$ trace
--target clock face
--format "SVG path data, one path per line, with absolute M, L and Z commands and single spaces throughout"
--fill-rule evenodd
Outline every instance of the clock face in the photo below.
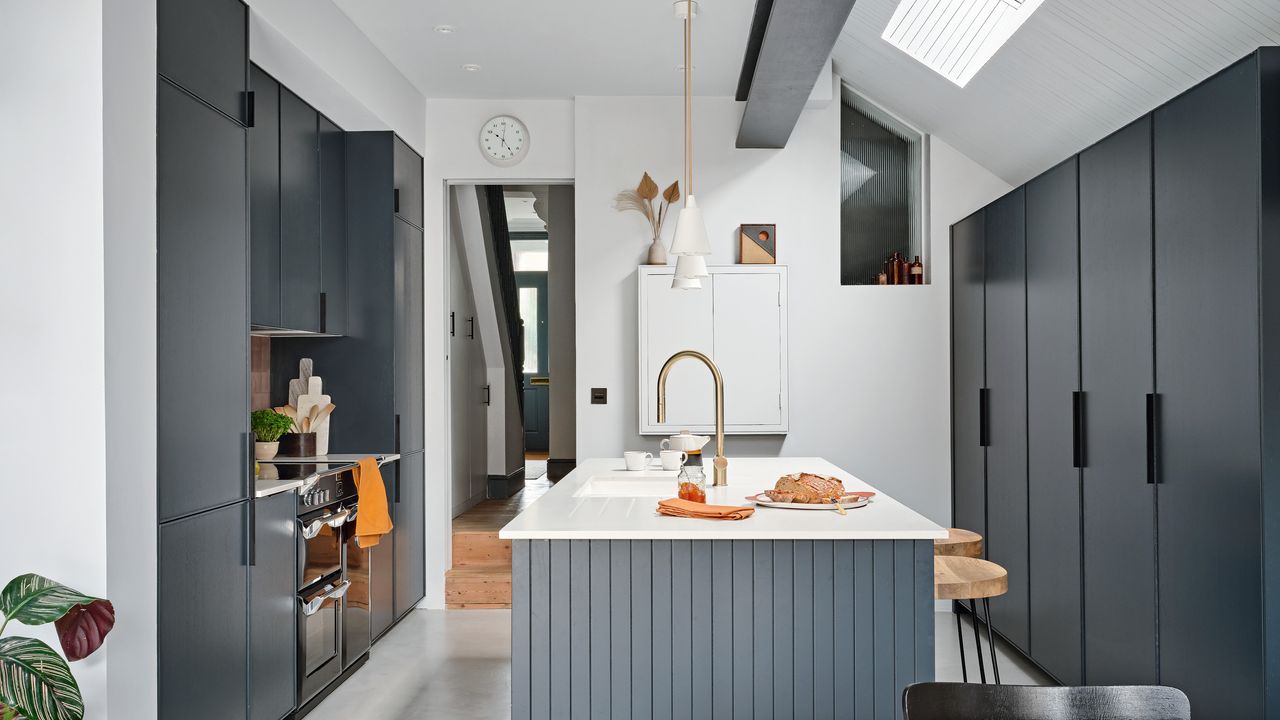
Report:
M 513 116 L 499 115 L 486 122 L 481 129 L 479 140 L 480 147 L 486 158 L 495 165 L 506 166 L 513 165 L 521 161 L 527 152 L 529 143 L 529 132 L 521 121 Z

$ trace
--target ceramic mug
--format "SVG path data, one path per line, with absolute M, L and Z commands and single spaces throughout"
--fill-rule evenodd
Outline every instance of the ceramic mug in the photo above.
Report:
M 668 471 L 679 470 L 688 459 L 688 455 L 685 451 L 664 449 L 660 451 L 661 465 L 663 469 Z
M 628 471 L 640 471 L 646 469 L 648 465 L 653 459 L 652 453 L 640 451 L 625 451 L 624 456 L 625 466 Z

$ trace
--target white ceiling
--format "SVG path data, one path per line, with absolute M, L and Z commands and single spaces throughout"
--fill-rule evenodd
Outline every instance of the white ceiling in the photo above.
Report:
M 1280 0 L 1047 0 L 965 88 L 959 88 L 879 38 L 899 1 L 895 0 L 858 0 L 833 53 L 838 72 L 854 87 L 921 130 L 937 136 L 1011 183 L 1020 183 L 1096 141 L 1262 45 L 1280 45 Z
M 682 74 L 675 69 L 682 63 L 683 38 L 681 22 L 674 17 L 671 0 L 453 0 L 333 0 L 428 98 L 509 98 L 572 97 L 576 95 L 669 95 L 682 93 Z M 731 95 L 735 92 L 754 6 L 753 0 L 699 0 L 701 11 L 694 22 L 694 92 L 700 95 Z M 438 25 L 453 25 L 457 31 L 447 35 L 432 31 Z M 482 66 L 480 72 L 467 72 L 460 67 L 471 62 Z

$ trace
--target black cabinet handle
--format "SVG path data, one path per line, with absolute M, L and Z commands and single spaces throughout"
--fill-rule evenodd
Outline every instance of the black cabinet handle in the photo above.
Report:
M 394 415 L 394 448 L 396 453 L 400 453 L 401 449 L 401 418 L 399 414 Z
M 1160 396 L 1156 393 L 1147 393 L 1146 398 L 1146 408 L 1147 480 L 1148 484 L 1157 484 L 1161 482 L 1160 456 Z
M 401 476 L 402 468 L 400 463 L 398 462 L 395 470 L 394 493 L 394 503 L 398 505 L 401 501 Z
M 450 337 L 455 336 L 456 333 L 455 326 L 456 313 L 451 311 L 450 314 Z
M 1073 438 L 1073 468 L 1085 468 L 1084 427 L 1084 393 L 1080 391 L 1073 391 L 1072 396 L 1072 406 L 1073 418 L 1072 422 Z
M 256 464 L 255 455 L 255 449 L 256 435 L 252 430 L 246 433 L 245 451 L 246 455 L 243 465 L 245 472 L 245 498 L 252 498 L 256 476 L 255 468 Z
M 979 445 L 983 447 L 990 447 L 989 426 L 989 388 L 979 388 Z
M 468 320 L 469 326 L 467 338 L 469 339 L 474 339 L 475 335 L 475 317 L 469 317 Z
M 484 393 L 484 399 L 483 404 L 487 406 L 491 405 L 491 386 L 487 384 L 483 387 Z
M 248 505 L 248 529 L 247 558 L 248 565 L 252 567 L 256 565 L 256 498 L 250 498 Z
M 243 99 L 245 119 L 245 127 L 250 128 L 255 127 L 256 111 L 255 93 L 252 91 L 243 92 L 244 99 Z
M 399 214 L 400 210 L 400 192 L 398 188 L 393 190 L 393 196 L 394 212 Z
M 327 332 L 327 293 L 321 292 L 319 295 L 319 314 L 320 318 L 319 323 L 319 329 L 321 333 Z

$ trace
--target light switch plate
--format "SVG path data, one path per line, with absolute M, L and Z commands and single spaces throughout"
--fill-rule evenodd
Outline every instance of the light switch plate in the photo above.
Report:
M 591 388 L 591 404 L 607 404 L 607 388 Z

